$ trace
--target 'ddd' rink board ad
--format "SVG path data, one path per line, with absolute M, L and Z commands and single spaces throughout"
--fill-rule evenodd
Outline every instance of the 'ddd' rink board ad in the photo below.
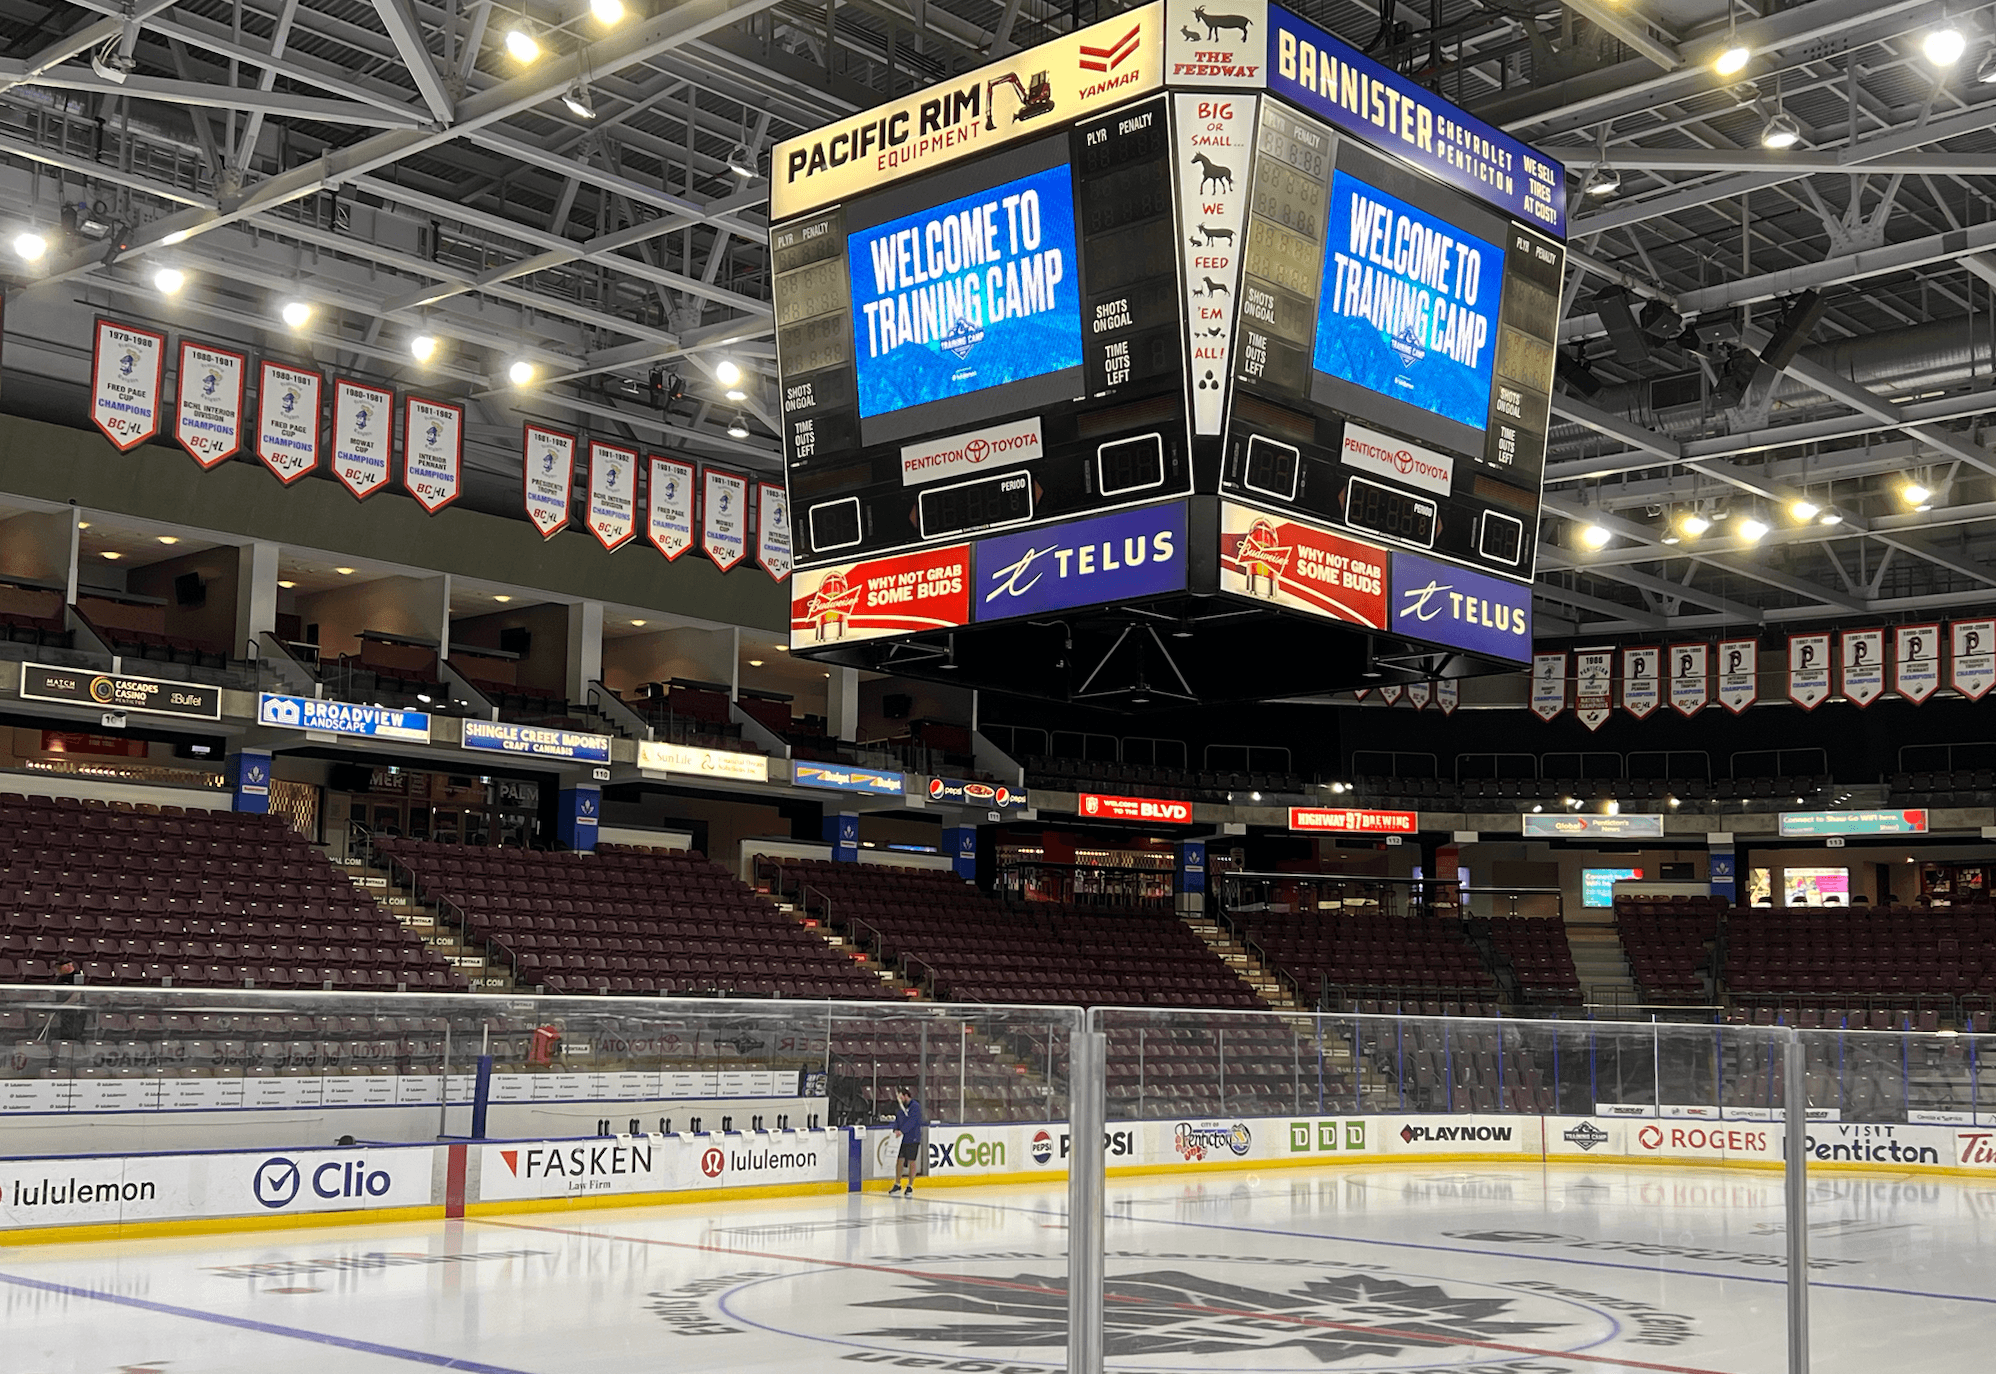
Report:
M 777 145 L 772 157 L 771 237 L 786 479 L 798 530 L 792 646 L 809 652 L 848 638 L 928 634 L 1015 616 L 1188 592 L 1240 596 L 1291 613 L 1514 662 L 1529 659 L 1529 598 L 1565 254 L 1565 169 L 1278 5 L 1159 1 Z M 1174 526 L 1201 541 L 1197 556 L 1113 580 L 1052 576 L 1061 548 L 1107 549 L 1122 572 L 1121 541 Z M 1366 573 L 1325 596 L 1317 553 Z M 1201 512 L 1174 520 L 1128 513 L 1169 505 Z M 1502 617 L 1437 610 L 1497 606 Z

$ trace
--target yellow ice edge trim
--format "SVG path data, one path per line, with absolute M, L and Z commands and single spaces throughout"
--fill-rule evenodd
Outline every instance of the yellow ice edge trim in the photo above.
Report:
M 376 1224 L 444 1219 L 446 1209 L 440 1203 L 397 1208 L 146 1221 L 41 1227 L 0 1231 L 0 1247 L 58 1243 L 334 1227 L 361 1223 Z
M 630 1208 L 703 1203 L 734 1199 L 760 1199 L 845 1194 L 849 1186 L 843 1181 L 756 1185 L 740 1187 L 616 1194 L 592 1194 L 552 1198 L 475 1202 L 465 1204 L 466 1218 L 555 1211 Z

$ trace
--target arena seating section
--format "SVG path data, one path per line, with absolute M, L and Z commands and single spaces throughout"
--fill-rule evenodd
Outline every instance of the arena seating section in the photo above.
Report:
M 1656 899 L 1618 898 L 1613 905 L 1614 920 L 1630 971 L 1645 1001 L 1659 1003 L 1709 1000 L 1711 990 L 1700 976 L 1701 970 L 1711 972 L 1710 959 L 1728 903 L 1721 897 L 1676 896 Z
M 462 913 L 471 940 L 487 942 L 515 964 L 517 983 L 558 993 L 677 994 L 866 998 L 890 995 L 881 982 L 701 854 L 603 844 L 594 855 L 509 849 L 494 851 L 426 841 L 381 840 L 378 848 L 415 880 L 420 898 L 445 901 Z
M 0 796 L 0 982 L 47 980 L 65 957 L 74 960 L 89 983 L 228 987 L 309 988 L 456 990 L 466 986 L 442 959 L 387 914 L 279 817 L 10 794 Z
M 1728 991 L 1741 998 L 1778 997 L 1788 1004 L 1847 1000 L 1851 993 L 1910 999 L 1996 994 L 1996 912 L 1987 903 L 1962 908 L 1916 909 L 1903 906 L 1868 908 L 1738 909 L 1727 920 L 1724 973 Z
M 800 860 L 785 862 L 780 886 L 812 912 L 824 909 L 819 893 L 829 898 L 830 924 L 869 946 L 876 937 L 889 957 L 907 964 L 913 976 L 932 978 L 939 996 L 961 1001 L 1260 1008 L 1262 1001 L 1175 915 L 1157 910 L 1074 907 L 1051 903 L 1002 905 L 949 872 Z
M 1478 930 L 1486 930 L 1493 950 L 1511 966 L 1522 1000 L 1536 1005 L 1579 1005 L 1584 997 L 1563 921 L 1557 917 L 1505 917 L 1478 924 Z
M 1460 921 L 1426 918 L 1388 918 L 1373 908 L 1349 907 L 1337 913 L 1258 913 L 1243 922 L 1246 933 L 1312 1002 L 1321 987 L 1340 989 L 1403 989 L 1418 995 L 1446 992 L 1457 997 L 1495 998 L 1498 981 L 1468 938 Z

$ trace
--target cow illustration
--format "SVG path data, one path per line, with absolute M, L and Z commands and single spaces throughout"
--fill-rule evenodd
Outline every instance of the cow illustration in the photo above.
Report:
M 1194 153 L 1191 160 L 1199 164 L 1201 171 L 1200 194 L 1204 194 L 1207 186 L 1211 185 L 1221 191 L 1231 191 L 1233 187 L 1233 174 L 1231 168 L 1215 163 L 1203 154 Z
M 1231 246 L 1235 236 L 1234 231 L 1228 228 L 1212 228 L 1202 223 L 1196 227 L 1194 236 L 1187 241 L 1195 246 L 1211 247 L 1218 242 L 1224 241 Z
M 1209 15 L 1202 6 L 1193 10 L 1194 17 L 1207 28 L 1207 42 L 1216 42 L 1218 32 L 1225 29 L 1235 29 L 1239 31 L 1242 43 L 1248 40 L 1251 21 L 1246 15 Z

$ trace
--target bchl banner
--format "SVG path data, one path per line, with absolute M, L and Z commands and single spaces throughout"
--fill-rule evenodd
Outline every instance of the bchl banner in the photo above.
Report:
M 793 551 L 789 502 L 785 488 L 779 484 L 757 483 L 757 501 L 758 517 L 757 562 L 775 581 L 782 582 L 789 576 L 793 565 Z
M 1460 685 L 1456 679 L 1442 679 L 1436 683 L 1436 704 L 1444 715 L 1452 715 L 1460 703 Z
M 1806 710 L 1813 710 L 1831 695 L 1831 669 L 1830 636 L 1826 633 L 1790 636 L 1788 648 L 1788 697 Z
M 1406 688 L 1406 698 L 1411 707 L 1416 710 L 1425 709 L 1432 698 L 1433 686 L 1431 681 L 1425 680 L 1408 684 Z
M 461 490 L 461 470 L 463 407 L 409 396 L 406 400 L 406 417 L 404 431 L 404 486 L 430 515 L 457 499 Z
M 1893 690 L 1904 699 L 1915 704 L 1924 703 L 1940 686 L 1940 658 L 1941 628 L 1939 624 L 1897 626 L 1894 632 Z
M 1758 641 L 1751 639 L 1721 641 L 1718 645 L 1718 700 L 1733 714 L 1741 714 L 1758 700 Z
M 1534 654 L 1533 659 L 1531 701 L 1531 710 L 1543 720 L 1551 721 L 1565 709 L 1567 657 L 1564 652 Z
M 545 539 L 558 532 L 569 523 L 574 458 L 577 440 L 573 435 L 529 424 L 523 430 L 523 504 L 529 518 Z
M 1885 666 L 1884 629 L 1843 631 L 1840 637 L 1841 686 L 1845 697 L 1860 707 L 1866 707 L 1883 693 Z
M 1953 622 L 1949 627 L 1951 655 L 1950 683 L 1955 689 L 1971 700 L 1980 700 L 1996 683 L 1996 619 Z
M 1661 680 L 1660 649 L 1655 646 L 1624 649 L 1622 667 L 1622 708 L 1638 719 L 1645 719 L 1657 709 L 1661 702 Z
M 1611 648 L 1577 650 L 1574 655 L 1575 685 L 1575 715 L 1591 731 L 1598 730 L 1611 714 L 1613 703 L 1613 670 L 1615 651 Z
M 243 354 L 182 339 L 179 351 L 176 439 L 203 468 L 211 468 L 237 454 L 242 446 L 247 359 Z
M 257 456 L 282 483 L 289 485 L 318 467 L 322 377 L 317 373 L 293 369 L 264 360 L 259 367 Z
M 695 469 L 692 464 L 654 455 L 650 460 L 647 512 L 647 537 L 668 561 L 673 561 L 692 548 Z
M 746 556 L 748 521 L 747 480 L 742 476 L 708 467 L 702 473 L 702 546 L 705 553 L 724 572 L 732 569 Z
M 393 440 L 393 395 L 388 391 L 343 379 L 334 379 L 331 457 L 334 477 L 358 499 L 365 499 L 388 484 Z
M 1710 699 L 1709 660 L 1710 646 L 1705 644 L 1683 644 L 1670 646 L 1670 703 L 1673 709 L 1687 717 L 1695 715 L 1707 705 Z
M 615 551 L 635 534 L 635 488 L 636 454 L 629 450 L 594 441 L 589 444 L 589 490 L 588 527 L 606 550 Z
M 96 324 L 92 371 L 92 420 L 120 451 L 130 450 L 158 434 L 166 340 L 163 335 L 101 319 Z

